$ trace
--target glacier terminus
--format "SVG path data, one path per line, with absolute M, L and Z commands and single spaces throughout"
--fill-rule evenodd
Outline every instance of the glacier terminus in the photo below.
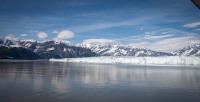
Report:
M 99 57 L 92 57 L 76 58 L 71 58 L 55 59 L 50 59 L 50 61 L 54 61 L 67 62 L 75 62 L 92 63 L 123 63 L 139 65 L 200 65 L 200 57 L 190 56 L 167 56 L 151 57 L 139 57 L 123 56 L 103 56 Z

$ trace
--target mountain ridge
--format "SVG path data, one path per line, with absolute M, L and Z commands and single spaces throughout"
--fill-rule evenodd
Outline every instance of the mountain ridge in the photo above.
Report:
M 21 41 L 17 41 L 9 39 L 0 39 L 0 46 L 3 46 L 9 48 L 13 48 L 17 49 L 24 48 L 27 50 L 37 54 L 38 55 L 42 58 L 48 59 L 51 58 L 64 58 L 81 57 L 87 57 L 96 56 L 98 55 L 90 50 L 90 49 L 78 47 L 72 46 L 61 42 L 51 41 L 40 42 L 34 41 L 24 41 L 26 40 Z
M 65 43 L 57 41 L 46 41 L 40 42 L 36 41 L 24 40 L 20 40 L 6 39 L 0 38 L 0 43 L 1 49 L 4 49 L 8 50 L 12 48 L 18 49 L 29 50 L 24 52 L 26 52 L 31 51 L 35 56 L 35 54 L 39 56 L 39 57 L 34 56 L 34 58 L 43 58 L 47 59 L 52 58 L 69 58 L 84 57 L 103 56 L 126 56 L 143 57 L 150 56 L 154 57 L 159 56 L 200 56 L 200 44 L 196 44 L 191 46 L 183 47 L 185 48 L 172 52 L 162 52 L 144 48 L 138 48 L 131 46 L 122 45 L 116 44 L 118 45 L 102 44 L 94 44 L 84 43 L 80 43 L 76 45 L 69 45 Z M 3 53 L 0 52 L 2 56 Z M 11 57 L 13 56 L 9 57 L 7 58 L 13 58 Z M 6 57 L 2 57 L 1 58 L 5 58 Z
M 93 44 L 79 43 L 81 44 L 77 44 L 76 46 L 80 46 L 86 48 L 88 48 L 95 52 L 101 56 L 133 56 L 137 57 L 152 56 L 173 56 L 173 54 L 171 53 L 157 51 L 149 50 L 151 49 L 141 48 L 136 48 L 132 46 L 119 45 L 115 45 L 103 44 L 104 45 L 98 44 Z
M 200 44 L 193 44 L 195 45 L 188 46 L 174 52 L 173 53 L 178 56 L 192 56 L 190 55 L 195 56 L 200 56 Z
M 189 46 L 183 48 L 172 52 L 167 52 L 155 51 L 150 49 L 144 48 L 137 48 L 132 46 L 122 45 L 117 45 L 101 44 L 96 44 L 84 43 L 80 43 L 75 46 L 80 46 L 86 48 L 88 48 L 95 52 L 96 52 L 100 55 L 104 55 L 119 56 L 133 56 L 137 57 L 152 56 L 200 56 L 200 44 L 196 44 Z

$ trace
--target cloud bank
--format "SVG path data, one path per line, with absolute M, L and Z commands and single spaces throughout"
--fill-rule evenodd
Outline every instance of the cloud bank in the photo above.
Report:
M 182 49 L 184 47 L 200 43 L 200 39 L 194 36 L 184 36 L 182 37 L 170 38 L 166 38 L 166 39 L 153 42 L 141 42 L 129 44 L 130 45 L 132 46 L 141 48 L 142 46 L 142 48 L 146 48 L 158 51 L 164 51 L 169 52 L 174 51 L 180 49 Z

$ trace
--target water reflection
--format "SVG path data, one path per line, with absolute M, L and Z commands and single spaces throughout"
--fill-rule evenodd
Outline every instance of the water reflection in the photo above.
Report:
M 190 95 L 190 98 L 196 99 L 200 100 L 200 73 L 199 75 L 200 70 L 198 67 L 178 66 L 174 67 L 154 66 L 137 66 L 118 64 L 105 64 L 71 63 L 54 62 L 42 61 L 30 61 L 28 62 L 0 62 L 1 67 L 0 70 L 0 100 L 12 101 L 12 97 L 23 97 L 27 95 L 27 94 L 32 95 L 22 99 L 18 101 L 27 100 L 30 98 L 39 97 L 33 100 L 37 101 L 44 100 L 53 101 L 60 100 L 64 99 L 70 101 L 76 101 L 75 96 L 88 101 L 93 100 L 87 98 L 91 95 L 100 100 L 102 100 L 98 98 L 104 97 L 106 99 L 103 101 L 110 101 L 105 95 L 116 98 L 115 102 L 118 98 L 122 99 L 125 98 L 135 100 L 147 100 L 160 101 L 163 99 L 157 99 L 156 96 L 160 95 L 163 97 L 169 97 L 164 95 L 171 93 L 177 92 L 183 96 L 180 97 L 186 97 L 183 95 Z M 134 95 L 136 99 L 132 99 Z M 14 95 L 18 93 L 18 96 Z M 186 92 L 185 94 L 182 92 Z

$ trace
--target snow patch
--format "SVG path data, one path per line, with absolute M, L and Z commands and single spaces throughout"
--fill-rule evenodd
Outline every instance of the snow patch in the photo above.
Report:
M 8 47 L 13 47 L 11 48 L 17 47 L 17 48 L 22 46 L 18 45 L 11 45 Z
M 33 44 L 30 43 L 29 43 L 25 44 L 25 46 L 26 48 L 31 46 Z
M 196 53 L 199 54 L 200 54 L 200 50 Z
M 52 48 L 48 48 L 47 51 L 50 51 L 55 49 L 53 46 Z
M 66 49 L 65 47 L 63 50 L 64 52 L 68 50 Z

